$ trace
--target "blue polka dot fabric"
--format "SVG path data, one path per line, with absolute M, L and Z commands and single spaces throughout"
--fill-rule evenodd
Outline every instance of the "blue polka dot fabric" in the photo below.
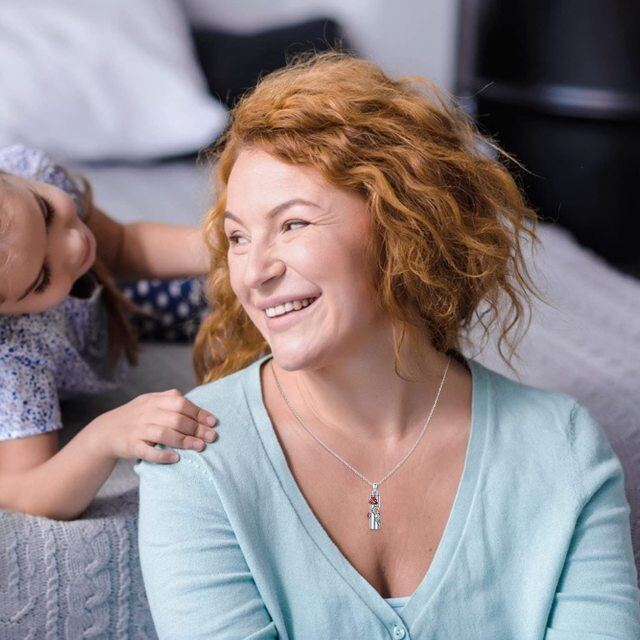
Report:
M 153 279 L 118 283 L 121 290 L 127 297 L 152 315 L 151 317 L 135 316 L 131 319 L 137 329 L 140 340 L 153 341 L 191 342 L 194 338 L 201 321 L 209 311 L 204 293 L 205 278 L 186 278 L 165 280 Z

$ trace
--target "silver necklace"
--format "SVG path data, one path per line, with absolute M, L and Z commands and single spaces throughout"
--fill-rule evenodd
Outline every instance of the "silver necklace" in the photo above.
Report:
M 369 498 L 369 510 L 367 514 L 369 530 L 380 530 L 382 521 L 381 518 L 381 501 L 379 487 L 384 482 L 406 461 L 416 448 L 423 436 L 429 423 L 438 401 L 447 373 L 451 360 L 451 356 L 449 356 L 440 385 L 433 404 L 419 436 L 413 446 L 394 468 L 388 473 L 377 483 L 372 482 L 317 437 L 306 425 L 302 419 L 293 408 L 289 402 L 281 386 L 273 366 L 273 360 L 271 363 L 271 368 L 276 384 L 283 399 L 291 412 L 303 428 L 323 447 L 364 481 L 372 487 Z

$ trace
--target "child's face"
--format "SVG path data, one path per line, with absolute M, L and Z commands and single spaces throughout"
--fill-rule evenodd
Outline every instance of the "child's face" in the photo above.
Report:
M 0 273 L 0 314 L 8 315 L 44 311 L 60 303 L 69 293 L 75 281 L 92 267 L 96 253 L 96 242 L 92 233 L 77 215 L 74 202 L 66 192 L 51 185 L 12 175 L 1 175 L 0 180 Z

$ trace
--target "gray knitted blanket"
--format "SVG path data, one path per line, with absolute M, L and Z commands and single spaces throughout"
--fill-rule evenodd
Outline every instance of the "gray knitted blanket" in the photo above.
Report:
M 156 639 L 141 576 L 137 545 L 138 480 L 131 463 L 121 461 L 81 519 L 69 522 L 50 520 L 0 510 L 0 640 L 78 640 L 86 638 L 113 639 Z M 145 392 L 164 390 L 174 387 L 186 392 L 193 387 L 195 378 L 190 364 L 191 350 L 188 345 L 143 345 L 139 367 L 133 370 L 127 388 L 99 397 L 85 397 L 63 404 L 64 429 L 61 433 L 61 444 L 66 443 L 78 430 L 96 416 Z
M 0 640 L 108 638 L 118 639 L 155 638 L 140 573 L 136 543 L 137 478 L 130 464 L 120 463 L 82 519 L 74 522 L 59 522 L 0 511 Z M 589 252 L 576 245 L 571 236 L 559 228 L 543 224 L 540 234 L 544 244 L 530 267 L 540 287 L 555 307 L 536 305 L 528 333 L 521 343 L 520 381 L 542 388 L 567 392 L 583 403 L 603 426 L 624 467 L 627 493 L 630 501 L 636 560 L 640 567 L 640 282 L 615 271 Z M 74 401 L 64 407 L 67 438 L 94 415 L 147 391 L 176 387 L 185 391 L 193 386 L 189 348 L 172 345 L 148 347 L 126 390 L 112 396 Z M 499 360 L 494 339 L 482 354 L 466 353 L 489 367 L 513 378 L 512 372 Z

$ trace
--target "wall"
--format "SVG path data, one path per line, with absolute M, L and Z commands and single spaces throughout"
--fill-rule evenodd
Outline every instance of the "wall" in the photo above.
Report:
M 416 74 L 426 76 L 442 88 L 453 91 L 454 73 L 457 0 L 404 0 L 392 3 L 387 0 L 260 0 L 237 0 L 232 3 L 219 0 L 182 0 L 193 23 L 201 26 L 208 25 L 240 32 L 248 32 L 321 15 L 335 17 L 342 25 L 353 43 L 363 55 L 372 59 L 394 76 Z

